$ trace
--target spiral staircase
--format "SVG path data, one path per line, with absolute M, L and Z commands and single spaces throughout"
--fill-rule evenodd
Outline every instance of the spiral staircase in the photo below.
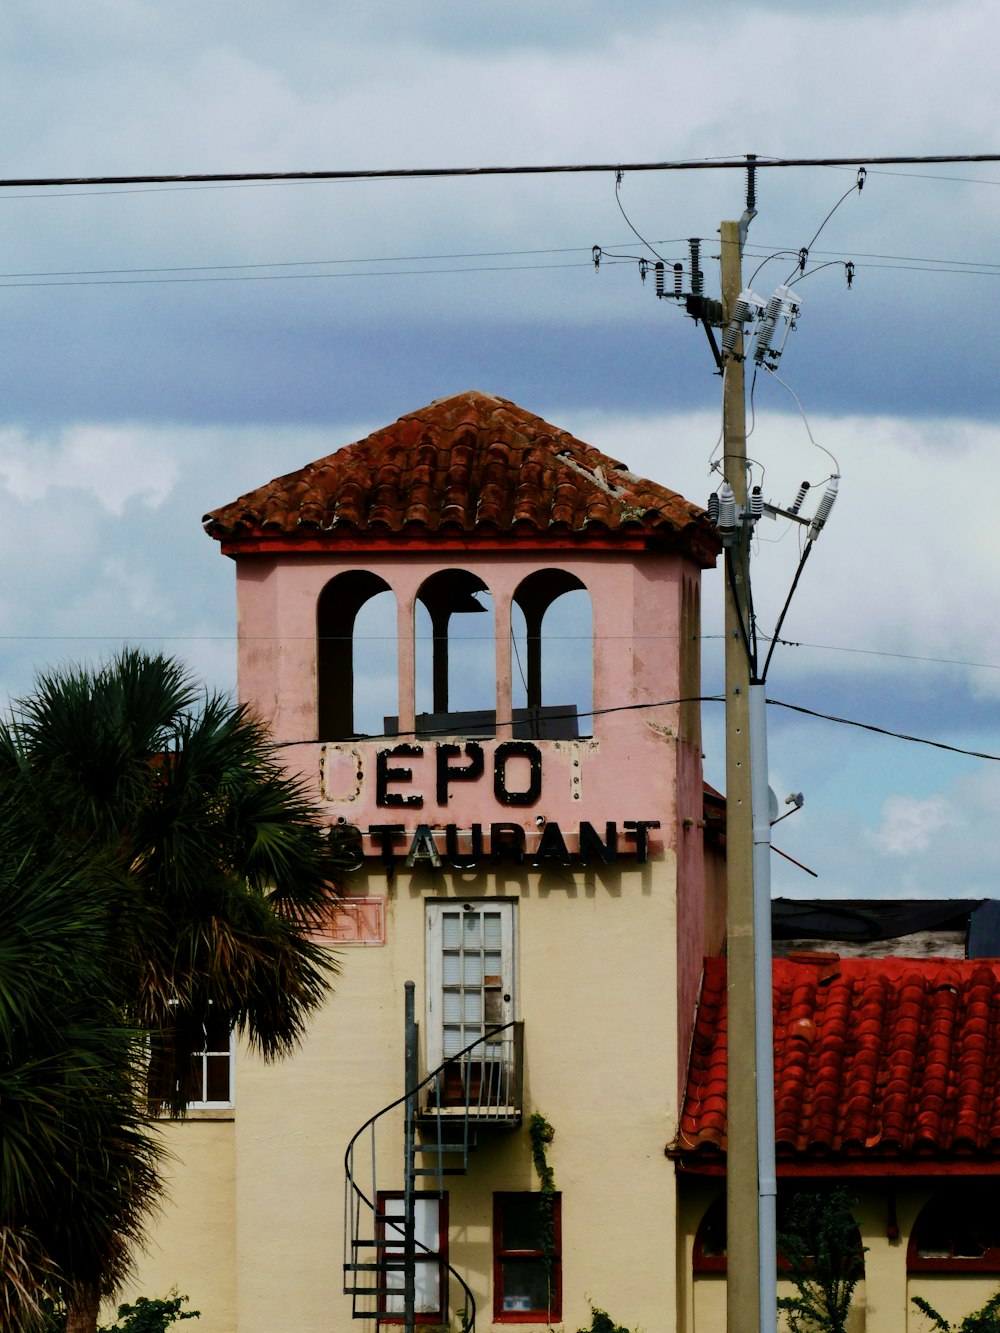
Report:
M 344 1253 L 344 1292 L 351 1297 L 352 1317 L 381 1325 L 400 1325 L 409 1333 L 416 1327 L 418 1311 L 417 1270 L 436 1267 L 437 1323 L 444 1329 L 475 1333 L 477 1304 L 470 1286 L 451 1264 L 436 1260 L 437 1251 L 417 1235 L 417 1196 L 445 1198 L 446 1178 L 465 1175 L 481 1132 L 520 1126 L 522 1112 L 523 1024 L 517 1020 L 490 1029 L 421 1078 L 418 1063 L 419 1035 L 414 1012 L 414 982 L 405 983 L 405 1092 L 368 1119 L 354 1134 L 345 1152 Z M 400 1115 L 402 1119 L 402 1154 L 399 1149 Z

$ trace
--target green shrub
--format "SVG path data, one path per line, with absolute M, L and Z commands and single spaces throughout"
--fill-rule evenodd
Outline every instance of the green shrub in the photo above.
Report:
M 578 1333 L 631 1333 L 628 1329 L 613 1322 L 608 1313 L 592 1305 L 592 1318 L 591 1325 L 587 1328 L 578 1330 Z
M 863 1248 L 859 1247 L 857 1224 L 851 1210 L 853 1201 L 843 1188 L 838 1187 L 828 1192 L 802 1192 L 794 1196 L 784 1216 L 777 1238 L 779 1251 L 787 1263 L 787 1274 L 797 1290 L 795 1296 L 778 1298 L 778 1309 L 786 1314 L 790 1333 L 845 1333 L 847 1316 L 855 1288 L 863 1273 Z
M 135 1304 L 123 1304 L 118 1307 L 118 1319 L 115 1324 L 101 1327 L 97 1333 L 165 1333 L 169 1325 L 179 1320 L 200 1318 L 200 1311 L 182 1311 L 181 1307 L 189 1298 L 171 1291 L 165 1299 L 138 1298 Z
M 978 1310 L 969 1314 L 958 1324 L 951 1324 L 924 1299 L 918 1296 L 911 1298 L 913 1304 L 932 1321 L 932 1328 L 939 1330 L 943 1333 L 1000 1333 L 1000 1292 L 997 1292 Z

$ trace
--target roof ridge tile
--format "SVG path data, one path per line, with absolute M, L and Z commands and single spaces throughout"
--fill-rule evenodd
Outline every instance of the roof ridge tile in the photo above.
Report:
M 294 538 L 297 533 L 322 534 L 327 541 L 357 540 L 367 531 L 396 531 L 413 526 L 430 534 L 445 526 L 465 532 L 546 531 L 588 539 L 599 533 L 607 540 L 644 531 L 655 536 L 658 546 L 680 549 L 704 567 L 712 564 L 720 546 L 703 510 L 669 489 L 631 473 L 625 465 L 503 398 L 474 391 L 435 401 L 331 455 L 275 480 L 204 516 L 206 531 L 221 541 Z

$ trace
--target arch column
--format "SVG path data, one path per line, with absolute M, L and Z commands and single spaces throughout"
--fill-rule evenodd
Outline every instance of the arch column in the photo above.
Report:
M 497 737 L 501 740 L 509 739 L 513 728 L 498 725 L 511 719 L 513 704 L 512 682 L 511 621 L 511 594 L 505 589 L 501 592 L 493 591 L 494 607 L 494 632 L 495 652 Z
M 415 634 L 414 618 L 415 593 L 409 590 L 405 595 L 397 592 L 397 634 L 399 709 L 398 729 L 401 734 L 412 734 L 415 729 Z

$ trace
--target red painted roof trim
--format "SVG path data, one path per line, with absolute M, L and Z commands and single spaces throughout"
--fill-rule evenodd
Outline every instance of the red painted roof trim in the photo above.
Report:
M 883 1157 L 875 1159 L 777 1161 L 778 1178 L 815 1178 L 819 1179 L 874 1178 L 939 1179 L 946 1178 L 1000 1176 L 1000 1159 L 959 1159 L 911 1161 Z M 717 1178 L 725 1178 L 727 1171 L 725 1157 L 713 1154 L 710 1160 L 701 1160 L 670 1149 L 666 1155 L 674 1158 L 678 1175 Z
M 360 532 L 347 537 L 339 533 L 334 537 L 299 537 L 258 535 L 220 539 L 221 552 L 227 556 L 264 555 L 295 553 L 329 553 L 344 554 L 352 552 L 433 553 L 448 549 L 477 553 L 509 552 L 513 549 L 534 551 L 575 549 L 628 551 L 661 554 L 679 551 L 695 558 L 702 567 L 713 567 L 715 562 L 714 552 L 696 552 L 686 548 L 682 541 L 668 541 L 665 535 L 654 530 L 626 537 L 607 533 L 593 534 L 510 533 L 489 537 L 439 533 L 419 537 L 402 534 L 373 537 Z

